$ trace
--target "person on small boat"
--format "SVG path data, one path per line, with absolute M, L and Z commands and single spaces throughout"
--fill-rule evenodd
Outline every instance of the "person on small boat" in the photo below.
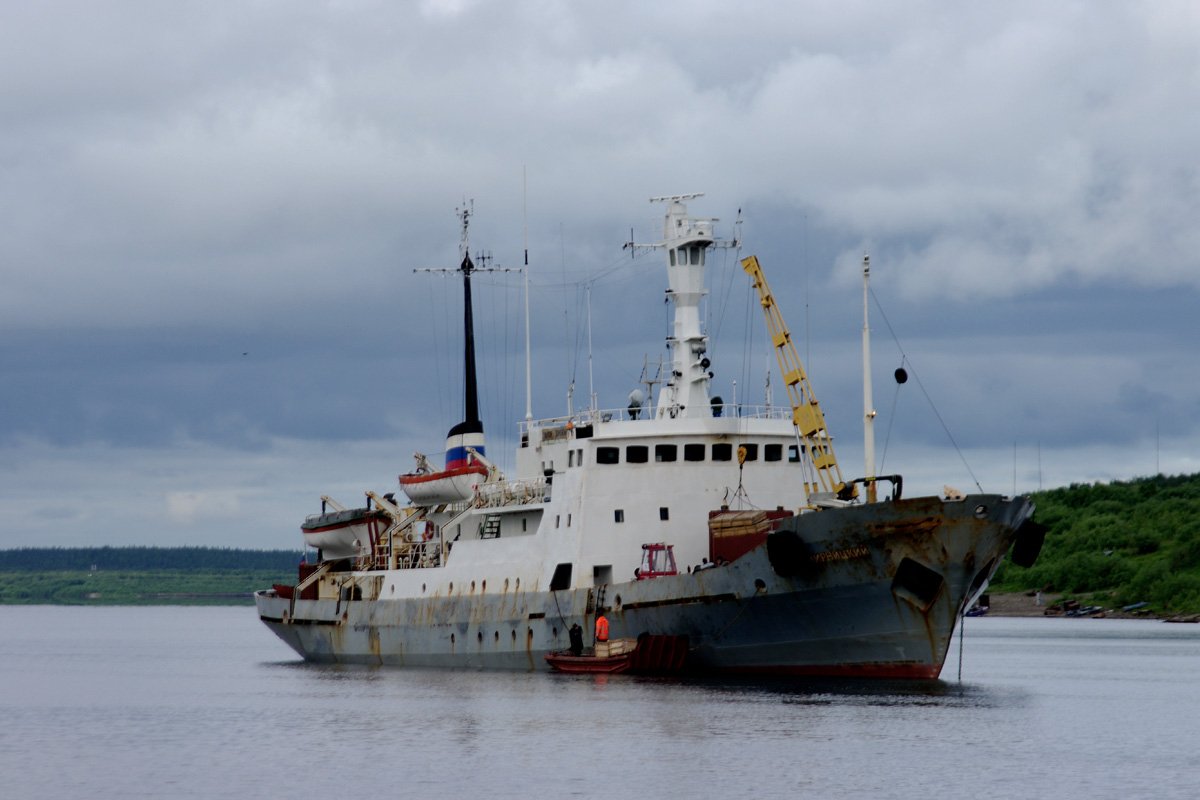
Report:
M 596 643 L 607 642 L 609 637 L 609 623 L 603 613 L 598 613 L 596 620 L 595 639 Z
M 577 657 L 582 655 L 583 647 L 583 630 L 576 622 L 569 630 L 569 635 L 570 645 L 569 649 L 572 655 Z

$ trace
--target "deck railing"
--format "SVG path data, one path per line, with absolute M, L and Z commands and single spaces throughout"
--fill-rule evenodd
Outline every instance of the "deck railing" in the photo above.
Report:
M 520 422 L 519 429 L 523 436 L 533 429 L 579 427 L 577 426 L 617 421 L 643 421 L 656 419 L 656 410 L 641 408 L 635 420 L 629 409 L 618 409 L 586 410 L 567 416 Z M 725 404 L 720 406 L 722 418 L 760 419 L 792 419 L 792 410 L 789 406 L 767 405 Z

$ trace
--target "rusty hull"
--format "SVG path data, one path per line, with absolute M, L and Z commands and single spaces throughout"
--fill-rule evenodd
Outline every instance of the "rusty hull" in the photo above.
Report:
M 644 632 L 688 636 L 691 644 L 684 668 L 701 672 L 752 673 L 933 679 L 939 676 L 957 620 L 974 595 L 980 593 L 1034 507 L 1029 499 L 976 494 L 955 502 L 929 497 L 824 510 L 787 519 L 764 543 L 727 566 L 687 574 L 552 592 L 534 590 L 401 599 L 329 600 L 286 599 L 269 590 L 255 595 L 262 621 L 307 660 L 318 662 L 431 667 L 546 670 L 545 653 L 568 647 L 568 630 L 574 622 L 591 631 L 596 607 L 604 608 L 614 638 L 633 638 Z

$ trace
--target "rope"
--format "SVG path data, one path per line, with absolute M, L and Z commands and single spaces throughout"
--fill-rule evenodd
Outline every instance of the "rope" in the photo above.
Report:
M 756 595 L 751 595 L 750 600 L 746 604 L 741 606 L 737 615 L 719 631 L 702 644 L 697 645 L 689 648 L 690 653 L 696 651 L 704 647 L 709 646 L 728 630 L 740 617 L 750 605 Z
M 900 388 L 900 384 L 898 382 L 895 389 L 892 407 L 889 415 L 889 419 L 882 456 L 880 461 L 879 472 L 883 473 L 891 433 L 894 425 Z M 903 368 L 904 362 L 903 357 L 901 367 Z
M 881 304 L 875 294 L 873 289 L 869 289 L 870 293 L 876 304 L 890 332 L 897 347 L 900 351 L 903 359 L 909 364 L 909 368 L 914 379 L 917 383 L 935 415 L 971 477 L 979 491 L 983 494 L 983 490 L 965 457 L 932 400 L 904 351 L 893 329 Z
M 960 611 L 959 638 L 960 646 L 958 668 L 958 681 L 960 685 L 962 682 L 963 646 L 963 637 L 965 625 L 965 605 L 964 609 Z

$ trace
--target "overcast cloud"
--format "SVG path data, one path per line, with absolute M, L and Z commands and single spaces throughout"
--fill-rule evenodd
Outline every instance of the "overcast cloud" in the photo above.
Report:
M 356 503 L 364 490 L 390 491 L 418 448 L 439 459 L 445 431 L 461 414 L 460 286 L 412 268 L 457 264 L 456 205 L 475 199 L 472 248 L 490 250 L 500 266 L 521 266 L 524 177 L 531 258 L 535 417 L 564 414 L 572 377 L 576 409 L 588 403 L 586 289 L 591 281 L 595 388 L 601 407 L 621 407 L 649 359 L 663 355 L 665 270 L 657 254 L 632 260 L 622 243 L 654 240 L 654 195 L 705 191 L 689 208 L 730 237 L 740 208 L 745 254 L 758 253 L 806 361 L 847 472 L 861 472 L 860 257 L 872 254 L 877 436 L 885 470 L 903 472 L 911 494 L 954 486 L 999 491 L 1198 470 L 1200 251 L 1200 7 L 1191 2 L 917 3 L 686 3 L 418 2 L 59 2 L 9 3 L 0 32 L 0 494 L 0 547 L 111 544 L 297 547 L 299 524 L 325 493 Z M 525 404 L 521 279 L 504 272 L 477 287 L 488 453 L 506 463 Z M 762 403 L 770 352 L 733 252 L 710 259 L 714 394 Z M 904 353 L 915 379 L 898 390 L 889 378 Z

